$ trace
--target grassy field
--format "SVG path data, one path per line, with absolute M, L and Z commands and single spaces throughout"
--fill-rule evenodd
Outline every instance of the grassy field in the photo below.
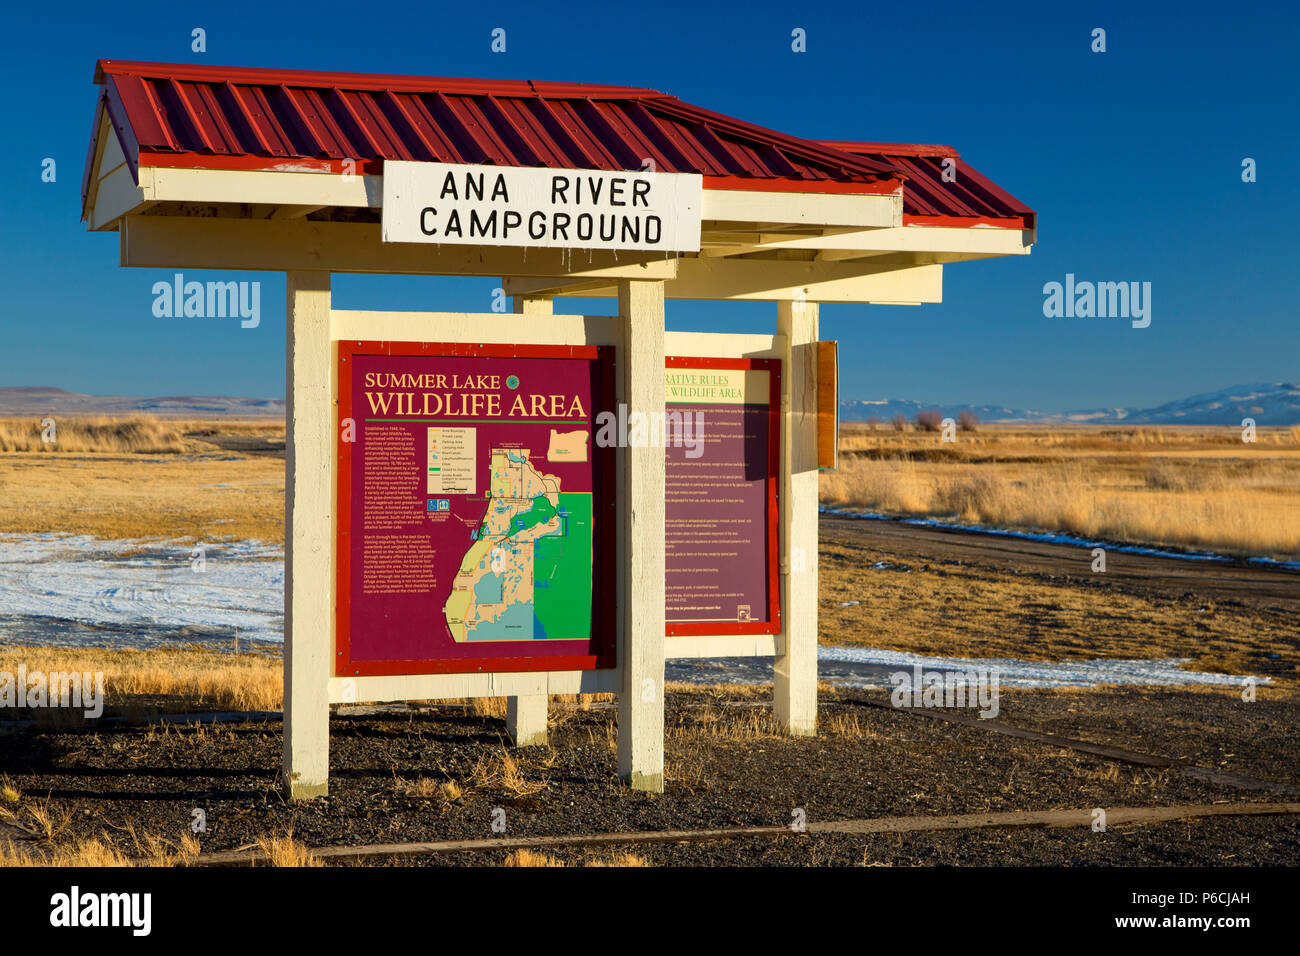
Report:
M 841 467 L 821 475 L 821 499 L 825 505 L 1029 530 L 1068 532 L 1116 541 L 1215 550 L 1234 554 L 1300 559 L 1300 428 L 1259 430 L 1257 443 L 1243 443 L 1236 429 L 1175 427 L 1001 427 L 959 431 L 955 443 L 944 443 L 936 432 L 845 424 L 841 434 Z M 278 457 L 230 452 L 230 443 L 247 440 L 284 441 L 283 423 L 175 421 L 139 417 L 130 419 L 67 419 L 57 422 L 57 443 L 45 442 L 35 419 L 0 419 L 0 532 L 81 532 L 99 537 L 186 540 L 256 539 L 279 544 L 283 538 L 283 461 Z
M 944 444 L 936 433 L 844 427 L 840 470 L 821 474 L 824 504 L 906 515 L 923 515 L 1005 527 L 1066 531 L 1125 541 L 1187 546 L 1283 558 L 1300 558 L 1300 436 L 1289 430 L 1263 430 L 1256 445 L 1242 444 L 1229 429 L 1010 428 L 960 432 L 956 443 Z M 1091 587 L 1070 578 L 1012 574 L 955 561 L 909 574 L 863 573 L 864 565 L 898 560 L 883 551 L 869 555 L 832 537 L 822 541 L 822 642 L 979 657 L 1000 654 L 1031 659 L 1173 656 L 1190 658 L 1198 668 L 1247 673 L 1262 652 L 1289 655 L 1290 629 L 1263 607 L 1180 601 L 1139 590 L 1112 594 L 1100 604 Z M 283 426 L 272 423 L 154 422 L 110 432 L 120 444 L 106 451 L 13 451 L 0 455 L 0 533 L 65 532 L 110 539 L 259 540 L 275 545 L 283 542 L 284 462 L 278 456 L 231 451 L 247 438 L 283 440 Z M 279 690 L 265 684 L 241 705 L 240 691 L 222 687 L 221 666 L 206 676 L 178 666 L 174 679 L 219 707 L 276 708 Z M 184 451 L 165 453 L 130 452 L 141 434 L 156 442 L 180 442 Z M 144 662 L 122 660 L 122 673 L 142 670 Z M 67 421 L 59 435 L 81 433 Z M 861 600 L 869 578 L 870 601 Z
M 828 506 L 860 509 L 902 516 L 924 516 L 1005 528 L 1066 532 L 1124 542 L 1215 550 L 1233 554 L 1300 559 L 1300 429 L 1260 429 L 1255 443 L 1242 443 L 1238 430 L 1221 428 L 1154 427 L 1150 428 L 1052 427 L 999 428 L 957 432 L 956 442 L 944 443 L 937 432 L 896 430 L 847 425 L 842 429 L 840 469 L 821 474 L 821 499 Z
M 1300 436 L 1289 430 L 1261 431 L 1257 444 L 1244 446 L 1228 429 L 980 429 L 945 445 L 935 433 L 844 428 L 840 470 L 822 474 L 822 500 L 828 505 L 1288 558 L 1300 557 Z M 1032 660 L 1187 657 L 1194 669 L 1255 674 L 1269 661 L 1274 683 L 1257 689 L 1261 708 L 1293 700 L 1297 680 L 1295 615 L 1276 602 L 1215 600 L 1091 576 L 1068 565 L 1030 572 L 918 545 L 908 557 L 849 528 L 881 523 L 824 519 L 820 549 L 820 641 L 926 653 Z M 282 705 L 281 657 L 271 650 L 228 653 L 194 646 L 165 650 L 0 646 L 0 670 L 103 672 L 107 707 L 128 721 L 87 734 L 76 711 L 33 711 L 41 733 L 68 733 L 69 747 L 112 747 L 108 762 L 132 768 L 164 767 L 157 790 L 179 807 L 171 817 L 154 809 L 166 801 L 142 798 L 135 819 L 101 818 L 99 804 L 49 796 L 87 784 L 45 778 L 19 760 L 0 772 L 0 822 L 38 837 L 16 844 L 0 838 L 0 865 L 185 865 L 195 862 L 200 841 L 187 832 L 191 780 L 168 777 L 172 767 L 253 765 L 256 785 L 278 761 L 278 732 L 260 722 L 173 727 L 152 720 L 157 713 L 198 710 L 278 710 Z M 0 423 L 0 533 L 66 532 L 112 539 L 283 541 L 284 459 L 248 450 L 254 440 L 283 440 L 283 425 L 264 423 L 60 421 L 58 444 L 48 444 L 27 420 Z M 861 773 L 879 782 L 910 772 L 894 805 L 869 795 L 870 810 L 946 812 L 1022 803 L 1026 779 L 1050 789 L 1041 800 L 1056 806 L 1079 788 L 1118 792 L 1123 773 L 1078 758 L 1079 770 L 1056 790 L 1062 755 L 1015 749 L 1004 792 L 977 793 L 961 808 L 927 799 L 984 780 L 949 736 L 872 709 L 834 705 L 841 693 L 822 684 L 823 715 L 815 750 L 785 736 L 764 706 L 771 688 L 674 685 L 665 731 L 666 774 L 674 794 L 720 796 L 751 776 L 727 761 L 804 747 L 775 781 L 816 760 L 825 747 L 841 748 L 819 772 L 818 787 L 845 785 L 844 801 L 863 789 L 844 769 L 881 752 L 890 774 Z M 444 746 L 404 777 L 378 778 L 411 755 L 371 749 L 409 744 L 411 728 L 357 732 L 349 760 L 378 774 L 372 785 L 417 807 L 421 820 L 454 820 L 466 804 L 547 806 L 548 781 L 581 777 L 560 761 L 614 760 L 617 736 L 608 694 L 553 698 L 548 721 L 555 744 L 530 757 L 499 742 L 504 698 L 441 702 L 444 724 L 415 749 Z M 307 845 L 323 845 L 321 822 L 298 807 L 269 815 L 260 795 L 224 810 L 238 845 L 261 847 L 272 866 L 318 865 Z M 1189 715 L 1156 750 L 1173 752 L 1207 736 L 1203 712 L 1238 714 L 1236 688 L 1196 688 L 1175 692 Z M 1007 697 L 1008 709 L 1032 700 L 1066 732 L 1097 709 L 1097 692 L 1071 689 Z M 502 857 L 510 866 L 655 865 L 668 857 L 601 851 L 565 854 L 522 851 Z M 358 778 L 340 775 L 337 792 L 363 809 L 339 811 L 346 825 L 369 826 L 373 795 L 348 790 Z M 1224 765 L 1252 752 L 1259 726 L 1245 722 L 1224 738 Z M 1125 741 L 1167 721 L 1159 705 L 1137 731 L 1094 733 L 1101 742 Z M 951 785 L 932 786 L 935 764 L 952 759 Z M 1167 774 L 1153 784 L 1133 770 L 1133 787 L 1173 786 Z M 994 741 L 979 759 L 1005 759 L 1007 745 Z M 61 773 L 75 774 L 89 759 L 78 749 Z M 917 738 L 934 733 L 934 752 L 916 755 Z M 1161 692 L 1123 690 L 1125 702 Z M 344 760 L 347 726 L 333 742 Z M 573 793 L 564 789 L 561 803 L 571 813 Z M 610 799 L 601 776 L 601 808 Z
M 16 673 L 21 665 L 29 672 L 87 672 L 104 674 L 105 706 L 123 707 L 135 698 L 181 698 L 190 706 L 201 706 L 216 710 L 279 710 L 282 705 L 282 660 L 279 654 L 257 653 L 225 653 L 198 647 L 178 647 L 174 649 L 116 650 L 99 647 L 37 647 L 0 645 L 0 672 Z M 58 717 L 62 712 L 54 709 L 44 712 Z
M 1016 573 L 981 562 L 935 559 L 903 571 L 863 570 L 878 562 L 897 563 L 898 555 L 837 536 L 821 543 L 819 559 L 819 632 L 821 644 L 847 644 L 943 656 L 1034 660 L 1151 659 L 1186 658 L 1190 670 L 1255 675 L 1270 655 L 1285 661 L 1296 661 L 1299 626 L 1288 610 L 1244 601 L 1217 602 L 1208 598 L 1118 586 L 1102 587 L 1098 576 L 1090 576 L 1084 560 L 1073 570 L 1063 565 L 1054 575 Z M 1300 675 L 1299 665 L 1288 675 L 1273 673 L 1273 679 L 1293 688 Z
M 268 437 L 277 436 L 282 442 L 285 432 L 284 425 L 275 421 L 259 422 L 223 421 L 218 423 L 137 415 L 124 417 L 107 416 L 54 418 L 0 417 L 0 453 L 34 452 L 52 455 L 75 453 L 96 453 L 138 455 L 158 455 L 211 452 L 212 445 L 202 439 L 215 435 Z
M 197 422 L 132 419 L 60 419 L 56 425 L 57 442 L 44 443 L 38 421 L 0 418 L 0 532 L 86 534 L 105 539 L 131 538 L 210 541 L 255 539 L 275 544 L 283 542 L 284 460 L 269 456 L 233 454 L 207 439 L 284 439 L 284 425 L 279 423 Z

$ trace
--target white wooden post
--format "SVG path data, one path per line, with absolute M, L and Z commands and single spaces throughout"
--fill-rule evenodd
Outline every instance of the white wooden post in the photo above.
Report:
M 549 296 L 527 296 L 517 295 L 512 297 L 514 312 L 518 314 L 548 316 L 553 315 L 553 299 Z
M 334 503 L 334 408 L 331 382 L 337 379 L 330 339 L 331 290 L 329 272 L 291 271 L 286 273 L 287 302 L 286 321 L 286 466 L 284 642 L 283 780 L 288 796 L 298 801 L 328 794 L 329 752 L 329 708 L 328 681 L 332 668 L 335 581 L 333 573 Z
M 664 786 L 663 772 L 665 613 L 665 457 L 663 445 L 635 447 L 628 445 L 618 455 L 619 508 L 618 549 L 623 571 L 618 580 L 617 594 L 620 611 L 621 637 L 618 653 L 624 676 L 618 703 L 618 772 L 635 789 L 661 793 Z M 665 356 L 664 286 L 661 281 L 619 280 L 619 313 L 623 321 L 623 344 L 617 357 L 619 402 L 626 403 L 630 434 L 634 415 L 645 415 L 648 421 L 661 421 L 665 408 L 664 364 Z
M 774 708 L 777 721 L 792 735 L 804 736 L 816 733 L 817 697 L 818 601 L 818 510 L 817 351 L 819 309 L 817 302 L 783 301 L 778 303 L 778 334 L 784 337 L 784 358 L 781 371 L 782 463 L 780 490 L 781 597 L 783 629 L 774 664 Z
M 516 747 L 545 746 L 548 741 L 548 697 L 544 694 L 523 696 L 511 696 L 507 698 L 507 730 L 509 736 Z M 548 316 L 553 314 L 552 298 L 548 296 L 533 297 L 513 296 L 512 300 L 514 313 L 531 316 Z
M 548 740 L 547 725 L 548 696 L 544 694 L 512 696 L 507 698 L 507 732 L 516 747 L 539 746 L 545 746 Z

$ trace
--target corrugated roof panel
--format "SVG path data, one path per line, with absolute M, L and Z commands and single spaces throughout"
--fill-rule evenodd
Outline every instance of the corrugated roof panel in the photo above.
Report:
M 134 149 L 175 155 L 176 164 L 221 167 L 223 158 L 246 157 L 373 160 L 398 159 L 617 170 L 639 169 L 648 158 L 663 172 L 697 172 L 706 176 L 821 183 L 870 184 L 894 179 L 898 167 L 872 158 L 859 157 L 701 109 L 654 90 L 600 85 L 341 74 L 100 60 L 95 79 L 119 90 L 109 106 L 134 133 Z
M 646 164 L 646 160 L 653 160 L 656 169 L 679 165 L 684 159 L 679 155 L 672 159 L 657 146 L 652 137 L 648 135 L 647 124 L 652 127 L 657 125 L 643 108 L 639 114 L 632 111 L 632 103 L 608 103 L 599 109 L 606 130 L 623 145 L 625 169 L 642 169 Z
M 272 156 L 285 157 L 296 154 L 296 148 L 278 119 L 270 98 L 267 94 L 267 89 L 262 87 L 244 87 L 251 106 L 250 115 L 259 132 L 259 138 L 268 144 L 267 150 Z
M 418 95 L 385 91 L 377 99 L 377 107 L 382 111 L 395 135 L 405 143 L 411 158 L 423 161 L 447 161 L 443 158 L 455 154 L 455 148 L 446 133 L 432 115 L 428 106 Z
M 569 168 L 599 168 L 601 152 L 580 127 L 576 120 L 567 114 L 568 104 L 564 101 L 553 102 L 542 98 L 537 98 L 531 101 L 520 101 L 522 105 L 532 113 L 540 127 L 556 144 L 563 161 L 563 166 Z
M 586 99 L 566 99 L 564 100 L 539 100 L 554 111 L 564 129 L 581 146 L 583 155 L 591 158 L 585 163 L 576 163 L 572 168 L 585 168 L 608 169 L 617 168 L 617 162 L 598 133 L 589 126 L 584 118 L 579 115 L 579 106 L 590 105 Z
M 554 165 L 548 159 L 552 151 L 539 131 L 535 130 L 528 118 L 520 115 L 517 110 L 517 100 L 486 95 L 479 100 L 480 112 L 492 125 L 499 139 L 514 159 L 514 164 L 524 166 L 541 166 Z
M 163 111 L 153 95 L 152 86 L 141 78 L 133 76 L 111 77 L 106 85 L 110 98 L 110 106 L 119 106 L 123 115 L 114 117 L 115 122 L 125 125 L 132 130 L 137 146 L 144 145 L 151 147 L 178 151 L 181 147 L 172 134 L 168 123 L 164 122 Z
M 960 159 L 960 155 L 949 146 L 827 141 L 826 145 L 864 157 L 884 159 L 898 166 L 907 177 L 903 191 L 905 216 L 944 217 L 963 219 L 1009 220 L 1012 225 L 1020 221 L 1027 228 L 1034 228 L 1035 214 L 1029 207 Z M 955 165 L 955 175 L 945 179 L 945 159 Z

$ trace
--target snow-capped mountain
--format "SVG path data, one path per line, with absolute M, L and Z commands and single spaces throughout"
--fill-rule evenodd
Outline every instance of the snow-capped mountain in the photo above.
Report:
M 1239 425 L 1243 418 L 1252 418 L 1260 425 L 1300 425 L 1300 385 L 1285 383 L 1236 386 L 1218 391 L 1199 394 L 1148 409 L 1128 411 L 1122 421 L 1133 424 Z
M 843 421 L 866 421 L 874 418 L 887 423 L 901 413 L 909 422 L 913 420 L 918 412 L 925 410 L 936 410 L 946 417 L 956 418 L 961 411 L 971 411 L 983 422 L 1037 421 L 1045 417 L 1042 413 L 991 405 L 971 405 L 967 404 L 939 405 L 912 400 L 859 400 L 840 401 L 840 414 Z
M 946 417 L 956 418 L 961 411 L 969 410 L 986 423 L 1126 424 L 1239 425 L 1244 418 L 1251 418 L 1260 426 L 1287 426 L 1300 424 L 1300 386 L 1291 382 L 1234 386 L 1217 391 L 1198 394 L 1151 408 L 1102 408 L 1050 413 L 988 405 L 938 405 L 909 400 L 847 400 L 840 403 L 841 418 L 845 421 L 864 421 L 874 418 L 886 423 L 901 413 L 909 422 L 921 410 L 936 410 Z

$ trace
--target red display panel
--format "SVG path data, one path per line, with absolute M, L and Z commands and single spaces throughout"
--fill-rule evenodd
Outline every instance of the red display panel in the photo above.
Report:
M 595 443 L 596 417 L 614 407 L 612 347 L 373 342 L 339 342 L 336 672 L 339 676 L 591 669 L 614 667 L 616 630 L 614 601 L 614 449 Z
M 666 430 L 670 437 L 683 433 L 693 441 L 666 441 L 666 632 L 668 636 L 778 633 L 781 629 L 779 570 L 778 483 L 780 464 L 780 359 L 667 357 L 666 361 L 666 411 L 687 417 Z

